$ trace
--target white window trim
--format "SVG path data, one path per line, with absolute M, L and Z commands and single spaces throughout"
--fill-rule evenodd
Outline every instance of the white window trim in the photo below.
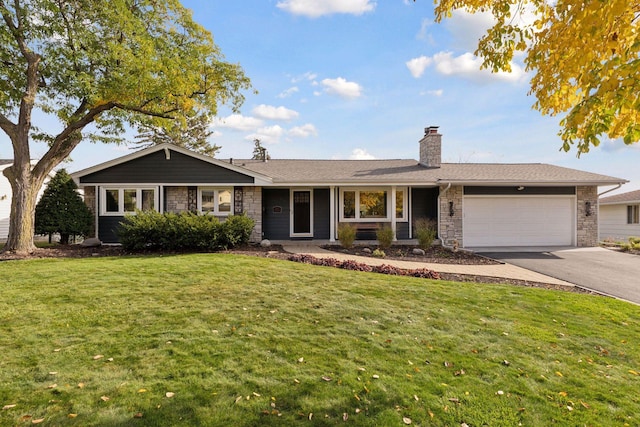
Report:
M 154 211 L 159 212 L 159 191 L 157 187 L 145 187 L 123 186 L 125 187 L 117 186 L 102 186 L 100 189 L 100 216 L 115 216 L 134 215 L 136 212 L 124 212 L 124 190 L 136 190 L 136 209 L 142 209 L 142 190 L 149 190 L 154 192 Z M 118 212 L 107 212 L 106 194 L 107 192 L 113 190 L 118 190 Z
M 216 216 L 229 216 L 233 214 L 234 206 L 234 187 L 210 187 L 198 187 L 197 204 L 197 208 L 198 212 L 204 214 L 208 214 Z M 202 191 L 214 191 L 214 211 L 202 211 Z M 226 212 L 219 212 L 219 191 L 229 191 L 231 196 L 230 207 L 230 211 Z
M 340 188 L 339 201 L 339 222 L 391 222 L 395 216 L 395 209 L 396 205 L 395 194 L 400 191 L 404 192 L 403 199 L 403 218 L 396 218 L 395 222 L 408 222 L 408 187 L 397 187 L 393 193 L 392 187 L 344 187 Z M 360 192 L 375 192 L 382 191 L 386 192 L 387 202 L 387 210 L 385 218 L 360 218 L 360 213 L 358 208 L 360 204 Z M 344 192 L 356 192 L 355 208 L 355 218 L 344 218 Z

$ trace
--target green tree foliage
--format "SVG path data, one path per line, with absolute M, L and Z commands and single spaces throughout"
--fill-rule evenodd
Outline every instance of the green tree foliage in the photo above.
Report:
M 174 0 L 0 0 L 0 127 L 10 138 L 15 162 L 3 172 L 13 187 L 9 236 L 4 250 L 25 253 L 33 251 L 34 214 L 37 195 L 46 177 L 83 139 L 100 142 L 120 142 L 126 127 L 137 128 L 151 117 L 182 120 L 202 112 L 214 116 L 219 103 L 229 104 L 235 112 L 243 100 L 242 90 L 251 86 L 239 65 L 225 62 L 210 33 L 193 20 L 191 12 Z M 51 118 L 59 121 L 59 129 L 48 133 L 32 121 L 35 106 Z M 50 148 L 33 167 L 31 161 L 31 141 L 45 141 Z
M 271 157 L 268 153 L 267 149 L 262 145 L 260 139 L 255 138 L 257 139 L 254 139 L 254 148 L 253 152 L 252 159 L 257 160 L 269 160 L 272 158 Z
M 476 54 L 484 59 L 483 66 L 494 71 L 510 71 L 510 64 L 517 51 L 526 52 L 525 63 L 528 71 L 532 71 L 531 92 L 537 99 L 533 107 L 546 115 L 565 114 L 560 123 L 564 150 L 569 151 L 574 144 L 578 154 L 589 152 L 590 147 L 599 145 L 601 137 L 622 138 L 627 145 L 640 141 L 640 25 L 640 1 L 633 0 L 436 0 L 436 17 L 438 21 L 450 16 L 453 10 L 461 9 L 472 13 L 486 11 L 492 13 L 496 23 L 479 42 Z
M 93 225 L 93 215 L 80 196 L 77 191 L 77 186 L 65 169 L 60 169 L 50 181 L 35 209 L 35 234 L 48 234 L 51 241 L 51 234 L 60 233 L 60 243 L 69 244 L 69 237 L 77 235 L 85 236 L 90 233 Z
M 155 145 L 166 143 L 174 144 L 209 156 L 214 157 L 221 147 L 209 142 L 209 138 L 213 133 L 210 127 L 210 118 L 206 113 L 187 116 L 184 120 L 170 120 L 170 123 L 166 123 L 167 119 L 155 119 L 151 118 L 147 123 L 142 123 L 139 128 L 139 132 L 136 138 L 136 148 L 146 148 Z

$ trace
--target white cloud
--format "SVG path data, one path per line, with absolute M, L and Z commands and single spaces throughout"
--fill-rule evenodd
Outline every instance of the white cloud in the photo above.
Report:
M 282 0 L 277 3 L 277 7 L 290 13 L 296 15 L 302 15 L 312 18 L 316 18 L 321 16 L 339 13 L 346 14 L 360 15 L 364 13 L 373 11 L 376 6 L 376 2 L 369 0 Z
M 223 118 L 216 117 L 212 121 L 212 126 L 214 127 L 227 128 L 235 130 L 244 131 L 248 131 L 253 130 L 263 125 L 263 121 L 257 118 L 244 116 L 240 114 L 232 114 L 228 116 Z
M 443 94 L 443 89 L 438 89 L 436 90 L 431 90 L 427 91 L 427 94 L 430 95 L 438 97 L 441 97 Z
M 254 141 L 252 140 L 259 139 L 262 143 L 271 144 L 275 144 L 280 142 L 280 138 L 286 133 L 285 129 L 278 125 L 270 126 L 263 127 L 259 129 L 254 133 L 246 136 L 244 139 Z
M 432 63 L 432 59 L 423 55 L 419 57 L 412 59 L 406 62 L 406 65 L 409 70 L 414 78 L 417 78 L 421 77 L 427 67 Z
M 280 98 L 286 98 L 294 94 L 295 93 L 299 92 L 299 88 L 296 86 L 294 86 L 287 89 L 280 93 L 277 97 Z
M 350 160 L 372 160 L 376 157 L 370 154 L 364 149 L 360 148 L 355 148 L 357 149 L 354 149 L 349 157 Z
M 294 137 L 298 137 L 305 138 L 311 136 L 317 136 L 318 134 L 317 130 L 313 124 L 308 123 L 301 126 L 295 127 L 289 130 L 288 135 Z
M 341 77 L 334 79 L 325 79 L 321 82 L 325 89 L 324 89 L 326 93 L 339 96 L 345 98 L 352 99 L 357 98 L 361 96 L 362 88 L 358 83 L 348 81 Z
M 253 114 L 262 119 L 273 120 L 291 120 L 296 118 L 299 116 L 299 112 L 283 107 L 284 106 L 277 107 L 264 104 L 260 104 L 252 110 Z
M 307 72 L 303 74 L 292 78 L 291 81 L 294 84 L 304 80 L 311 81 L 315 80 L 317 77 L 317 73 Z
M 431 57 L 422 56 L 411 60 L 405 63 L 414 78 L 418 78 L 422 76 L 426 68 L 434 64 L 436 71 L 441 74 L 447 76 L 458 76 L 477 81 L 484 81 L 499 80 L 513 82 L 518 82 L 524 79 L 526 75 L 523 67 L 513 62 L 511 64 L 512 72 L 503 72 L 493 73 L 489 70 L 485 69 L 481 69 L 482 59 L 468 52 L 455 57 L 452 52 L 440 52 Z M 442 91 L 439 93 L 433 93 L 438 96 L 442 95 Z
M 500 80 L 514 82 L 522 80 L 525 75 L 524 69 L 517 64 L 511 63 L 512 73 L 503 72 L 493 73 L 489 70 L 480 68 L 483 60 L 469 52 L 463 54 L 456 57 L 450 52 L 439 52 L 433 56 L 433 60 L 436 70 L 441 74 L 449 76 L 455 75 L 479 81 Z

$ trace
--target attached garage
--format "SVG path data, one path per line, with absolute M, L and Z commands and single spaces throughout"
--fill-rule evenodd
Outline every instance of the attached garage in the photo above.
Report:
M 545 195 L 541 194 L 524 196 L 506 195 L 464 195 L 463 202 L 463 239 L 465 247 L 518 246 L 575 246 L 576 222 L 576 200 L 574 195 Z

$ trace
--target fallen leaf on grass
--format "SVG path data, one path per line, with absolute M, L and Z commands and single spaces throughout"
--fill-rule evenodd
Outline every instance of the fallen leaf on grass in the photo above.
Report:
M 107 401 L 111 400 L 110 399 L 109 397 L 103 395 L 103 396 L 100 397 L 101 400 L 106 402 Z
M 311 421 L 313 417 L 313 413 L 309 413 L 308 418 L 309 421 Z
M 408 425 L 412 424 L 412 420 L 411 419 L 407 417 L 403 417 L 403 423 L 407 425 Z
M 147 389 L 142 388 L 137 391 L 139 393 L 144 393 L 148 391 Z
M 5 410 L 13 408 L 17 406 L 17 404 L 10 404 L 3 406 L 3 408 L 1 409 Z
M 67 417 L 71 419 L 76 418 L 78 414 L 72 413 L 68 414 Z
M 77 387 L 82 389 L 83 387 L 84 389 L 85 384 L 81 382 L 82 383 L 78 383 Z
M 380 378 L 379 375 L 375 374 L 371 377 L 374 379 L 379 379 Z
M 345 413 L 347 412 L 343 413 L 343 418 L 342 416 L 343 421 L 347 422 L 345 421 L 347 421 L 349 417 L 347 413 Z
M 448 400 L 451 402 L 458 404 L 460 403 L 460 400 L 457 398 L 449 398 Z
M 300 357 L 297 361 L 298 363 L 302 363 L 304 362 L 304 358 L 302 357 Z
M 48 386 L 47 385 L 47 389 L 52 389 L 57 387 L 57 384 L 52 384 Z
M 589 405 L 582 401 L 580 401 L 580 403 L 585 409 L 589 409 L 590 407 Z
M 243 397 L 242 396 L 238 396 L 235 400 L 235 402 L 236 404 L 240 402 L 241 401 Z
M 633 370 L 629 370 L 628 372 L 633 375 L 638 376 L 640 375 L 640 373 L 636 372 L 638 371 Z
M 43 422 L 44 422 L 44 418 L 40 418 L 42 419 L 36 419 L 32 420 L 32 424 L 39 424 Z
M 322 376 L 322 378 L 321 376 L 322 380 L 328 382 L 332 381 L 332 378 L 327 376 Z
M 176 394 L 173 392 L 166 392 L 165 396 L 168 398 L 170 398 L 174 396 Z
M 98 360 L 104 357 L 104 356 L 99 354 L 94 356 L 93 355 L 93 360 Z
M 556 370 L 555 375 L 556 375 L 560 377 L 563 377 L 563 374 L 561 372 L 557 371 Z

